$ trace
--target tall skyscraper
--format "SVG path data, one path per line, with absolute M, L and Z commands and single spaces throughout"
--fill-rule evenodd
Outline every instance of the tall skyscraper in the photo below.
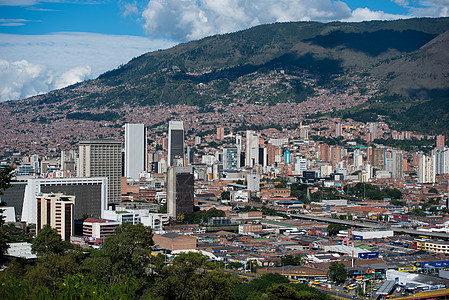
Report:
M 237 170 L 239 166 L 239 152 L 237 146 L 232 146 L 234 147 L 224 147 L 223 150 L 223 169 L 226 170 Z
M 320 147 L 320 160 L 324 162 L 330 162 L 330 149 L 328 144 L 321 144 Z
M 385 166 L 386 154 L 385 148 L 376 148 L 372 149 L 372 154 L 370 158 L 371 165 L 375 167 L 376 169 L 381 170 L 385 170 Z
M 259 154 L 259 137 L 255 132 L 251 130 L 247 130 L 246 135 L 246 160 L 245 162 L 246 166 L 253 167 L 258 164 L 259 164 L 258 160 Z
M 224 133 L 225 131 L 223 127 L 218 127 L 217 130 L 217 132 L 216 136 L 217 140 L 223 140 L 224 138 Z
M 435 173 L 436 175 L 445 174 L 449 174 L 449 148 L 442 146 L 438 148 L 437 148 L 432 151 L 432 155 L 434 158 L 435 169 Z
M 50 225 L 51 227 L 56 229 L 61 236 L 62 240 L 66 241 L 70 241 L 70 236 L 74 235 L 74 212 L 75 196 L 70 196 L 59 193 L 55 194 L 51 193 L 52 194 L 42 194 L 36 197 L 37 205 L 37 215 L 36 234 L 45 225 Z
M 169 167 L 167 174 L 167 210 L 168 214 L 176 218 L 181 214 L 193 212 L 194 204 L 194 182 L 193 167 Z
M 108 189 L 107 198 L 109 203 L 117 203 L 121 201 L 121 185 L 122 163 L 122 143 L 114 140 L 102 140 L 91 140 L 81 141 L 79 144 L 79 167 L 77 173 L 78 177 L 106 177 L 108 180 Z
M 374 140 L 378 138 L 377 130 L 378 126 L 377 123 L 373 122 L 370 122 L 369 125 L 369 131 L 372 135 L 372 139 Z
M 387 158 L 386 159 L 386 170 L 390 172 L 391 174 L 391 178 L 402 179 L 403 177 L 403 156 L 402 152 L 394 150 L 391 153 L 391 157 Z
M 140 176 L 139 175 L 141 172 L 146 170 L 146 156 L 147 152 L 146 131 L 144 124 L 125 124 L 125 163 L 124 161 L 125 168 L 124 172 L 125 177 L 135 179 L 133 180 L 138 180 Z
M 341 123 L 337 123 L 336 126 L 336 132 L 335 130 L 336 137 L 342 136 L 343 134 L 343 127 Z
M 418 183 L 434 183 L 436 178 L 436 172 L 435 168 L 434 157 L 432 156 L 427 156 L 420 152 L 419 157 L 418 179 Z
M 182 121 L 170 121 L 169 124 L 168 159 L 168 166 L 184 166 L 184 130 Z

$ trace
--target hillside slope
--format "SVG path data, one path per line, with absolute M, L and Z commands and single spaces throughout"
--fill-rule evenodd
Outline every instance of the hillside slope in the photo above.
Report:
M 68 102 L 80 108 L 103 107 L 117 108 L 126 105 L 186 104 L 203 106 L 217 100 L 226 103 L 239 101 L 229 86 L 239 80 L 247 80 L 254 74 L 263 77 L 271 72 L 281 70 L 292 77 L 281 79 L 286 83 L 267 92 L 259 103 L 271 103 L 296 101 L 313 94 L 313 88 L 328 84 L 335 78 L 349 72 L 363 72 L 371 67 L 371 74 L 381 79 L 395 78 L 392 83 L 386 82 L 386 88 L 392 93 L 400 93 L 404 95 L 415 94 L 416 84 L 413 80 L 417 77 L 413 70 L 418 69 L 423 79 L 420 83 L 420 90 L 428 90 L 426 94 L 441 86 L 441 80 L 434 81 L 425 78 L 431 78 L 435 66 L 446 66 L 448 58 L 437 53 L 429 54 L 428 47 L 438 43 L 434 39 L 439 36 L 442 44 L 447 43 L 447 35 L 440 35 L 449 29 L 449 18 L 429 19 L 392 20 L 355 23 L 339 23 L 295 22 L 263 25 L 239 32 L 209 37 L 200 40 L 178 45 L 170 49 L 147 53 L 114 70 L 102 74 L 98 79 L 85 82 L 60 90 L 26 100 L 27 103 L 55 103 Z M 304 78 L 314 78 L 313 82 L 305 82 Z M 394 72 L 407 69 L 399 75 Z M 207 84 L 206 92 L 201 85 Z M 417 62 L 412 66 L 411 61 Z

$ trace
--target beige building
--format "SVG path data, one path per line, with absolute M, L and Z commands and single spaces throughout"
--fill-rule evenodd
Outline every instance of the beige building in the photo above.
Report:
M 70 236 L 74 235 L 74 212 L 75 196 L 68 196 L 61 193 L 54 194 L 55 193 L 43 194 L 39 196 L 36 196 L 37 206 L 37 214 L 36 235 L 42 227 L 47 224 L 56 229 L 61 236 L 62 240 L 70 241 Z
M 91 140 L 81 141 L 79 144 L 79 160 L 77 174 L 78 177 L 107 177 L 108 181 L 108 188 L 107 199 L 108 203 L 117 203 L 121 201 L 121 185 L 122 163 L 122 143 L 114 140 L 99 140 Z
M 159 245 L 160 248 L 170 250 L 172 251 L 177 250 L 189 250 L 196 249 L 197 243 L 196 237 L 185 235 L 183 235 L 173 232 L 167 233 L 163 235 L 159 235 L 155 234 L 153 237 L 153 240 L 156 245 Z

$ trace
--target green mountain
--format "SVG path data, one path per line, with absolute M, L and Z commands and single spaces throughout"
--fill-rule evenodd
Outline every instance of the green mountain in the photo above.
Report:
M 449 18 L 422 18 L 404 20 L 351 23 L 334 22 L 330 23 L 306 22 L 297 22 L 262 25 L 243 31 L 213 36 L 179 45 L 170 49 L 147 53 L 114 70 L 108 71 L 96 79 L 21 101 L 22 104 L 55 104 L 63 111 L 75 106 L 79 110 L 95 108 L 119 108 L 123 106 L 148 105 L 168 105 L 183 104 L 204 106 L 215 101 L 230 103 L 243 99 L 248 102 L 272 105 L 279 102 L 300 102 L 315 94 L 317 88 L 341 85 L 342 75 L 355 74 L 362 78 L 374 78 L 380 82 L 382 95 L 372 95 L 368 103 L 348 113 L 366 114 L 366 108 L 370 114 L 383 113 L 387 115 L 402 114 L 416 105 L 424 105 L 425 101 L 447 96 L 449 89 L 449 31 Z M 257 89 L 252 87 L 256 80 L 273 82 L 269 86 Z M 271 76 L 276 73 L 275 84 Z M 359 86 L 362 93 L 365 87 Z M 75 118 L 71 109 L 71 118 Z

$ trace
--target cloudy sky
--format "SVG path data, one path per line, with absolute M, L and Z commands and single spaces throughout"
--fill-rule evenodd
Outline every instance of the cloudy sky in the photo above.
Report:
M 0 0 L 0 101 L 19 99 L 42 93 L 88 79 L 95 78 L 102 73 L 125 63 L 134 57 L 149 51 L 168 48 L 178 43 L 201 38 L 213 34 L 231 32 L 248 28 L 260 24 L 291 21 L 349 21 L 386 20 L 415 17 L 449 17 L 449 0 L 343 0 L 339 1 L 325 0 L 152 0 L 148 1 L 70 0 Z

